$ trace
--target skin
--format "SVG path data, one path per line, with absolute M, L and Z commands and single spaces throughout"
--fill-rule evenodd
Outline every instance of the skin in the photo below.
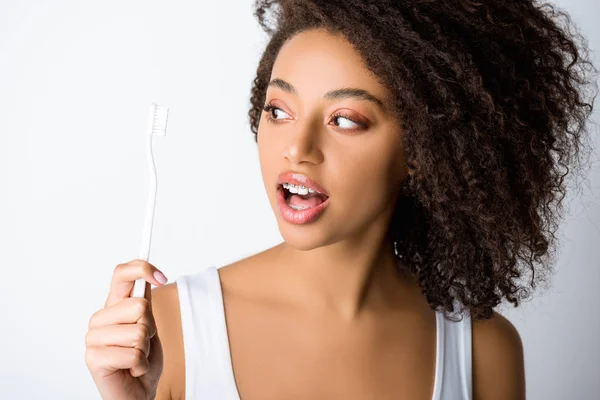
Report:
M 279 123 L 268 123 L 264 112 L 259 126 L 258 145 L 262 178 L 284 242 L 262 252 L 219 268 L 235 379 L 241 398 L 245 400 L 294 399 L 431 399 L 434 385 L 436 332 L 434 311 L 429 307 L 415 279 L 408 274 L 395 256 L 387 231 L 400 184 L 409 175 L 401 143 L 401 125 L 389 107 L 390 93 L 365 66 L 360 56 L 344 38 L 319 29 L 297 34 L 283 46 L 274 65 L 271 77 L 284 80 L 296 89 L 295 95 L 275 85 L 269 87 L 265 104 L 270 103 L 279 109 L 270 113 Z M 495 313 L 491 320 L 473 322 L 473 386 L 475 399 L 525 399 L 525 388 L 522 342 L 514 326 L 500 314 Z M 185 363 L 176 283 L 153 289 L 152 306 L 164 353 L 164 365 L 156 399 L 185 399 Z M 320 183 L 330 193 L 330 205 L 317 220 L 307 225 L 294 225 L 283 220 L 277 208 L 276 185 L 278 175 L 287 170 L 301 172 Z M 326 100 L 322 97 L 328 91 L 347 87 L 364 89 L 380 100 L 384 106 L 358 98 Z M 336 111 L 368 126 L 362 127 L 343 117 L 331 118 Z

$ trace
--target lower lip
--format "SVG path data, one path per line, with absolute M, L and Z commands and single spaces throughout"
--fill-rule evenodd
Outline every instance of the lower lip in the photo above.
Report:
M 284 191 L 282 187 L 279 187 L 277 194 L 277 202 L 280 213 L 284 220 L 293 224 L 305 224 L 313 221 L 321 215 L 326 207 L 329 203 L 329 197 L 322 203 L 314 207 L 301 210 L 296 210 L 292 208 L 287 204 Z

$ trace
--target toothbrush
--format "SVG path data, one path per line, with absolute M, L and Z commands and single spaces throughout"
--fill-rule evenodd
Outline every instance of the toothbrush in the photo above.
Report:
M 148 262 L 150 249 L 153 219 L 155 206 L 157 187 L 157 177 L 152 150 L 152 140 L 154 136 L 166 136 L 168 108 L 158 106 L 152 102 L 149 109 L 149 120 L 146 135 L 146 147 L 147 161 L 149 168 L 150 176 L 149 189 L 146 212 L 145 225 L 142 235 L 139 258 Z M 135 280 L 132 297 L 144 297 L 146 288 L 146 281 L 142 278 Z

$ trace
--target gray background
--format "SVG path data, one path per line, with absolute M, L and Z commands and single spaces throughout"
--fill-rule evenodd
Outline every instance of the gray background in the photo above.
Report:
M 84 337 L 91 314 L 103 305 L 114 266 L 138 257 L 147 193 L 147 180 L 144 138 L 148 105 L 153 101 L 170 108 L 167 138 L 154 139 L 154 152 L 158 175 L 158 193 L 150 261 L 163 270 L 172 282 L 178 275 L 196 272 L 212 265 L 222 265 L 265 249 L 281 240 L 261 179 L 256 149 L 246 117 L 250 86 L 266 38 L 252 17 L 252 0 L 208 2 L 176 1 L 12 1 L 1 1 L 0 6 L 0 399 L 99 399 L 84 362 Z M 600 295 L 597 289 L 600 281 L 600 175 L 596 161 L 587 183 L 567 198 L 568 214 L 560 229 L 557 271 L 551 286 L 519 309 L 499 308 L 518 328 L 524 341 L 528 399 L 598 399 L 600 390 Z M 569 11 L 595 51 L 600 48 L 599 12 L 596 0 L 563 0 L 555 3 Z M 596 150 L 600 143 L 595 132 Z

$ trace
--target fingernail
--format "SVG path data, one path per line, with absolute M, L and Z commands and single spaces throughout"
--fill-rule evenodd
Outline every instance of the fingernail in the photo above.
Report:
M 158 281 L 162 284 L 164 284 L 167 282 L 167 278 L 159 271 L 155 271 L 154 274 L 153 274 L 157 281 Z

